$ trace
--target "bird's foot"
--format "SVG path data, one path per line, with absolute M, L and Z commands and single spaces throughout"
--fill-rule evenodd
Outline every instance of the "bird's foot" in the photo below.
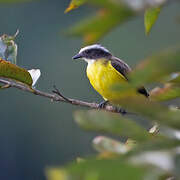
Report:
M 125 109 L 117 107 L 117 109 L 116 109 L 118 113 L 122 114 L 123 115 L 127 114 L 127 111 Z
M 105 107 L 109 101 L 107 100 L 105 101 L 103 101 L 98 104 L 98 108 L 101 109 L 105 108 Z

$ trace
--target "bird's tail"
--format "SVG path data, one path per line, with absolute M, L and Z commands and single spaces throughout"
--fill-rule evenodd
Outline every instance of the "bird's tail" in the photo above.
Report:
M 144 95 L 144 96 L 149 97 L 149 93 L 148 92 L 144 87 L 141 87 L 137 89 L 137 92 Z

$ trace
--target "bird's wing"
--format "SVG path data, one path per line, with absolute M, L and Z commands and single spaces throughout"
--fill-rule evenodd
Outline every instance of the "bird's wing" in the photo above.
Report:
M 131 70 L 131 68 L 124 62 L 118 58 L 113 56 L 111 59 L 111 65 L 121 74 L 126 78 L 127 81 L 128 79 L 128 74 Z M 149 94 L 146 89 L 142 86 L 142 87 L 139 88 L 138 87 L 137 92 L 146 96 L 147 98 L 149 95 Z
M 131 68 L 124 62 L 118 58 L 113 56 L 111 59 L 111 65 L 121 74 L 126 78 L 127 81 L 128 79 L 127 75 L 131 70 Z

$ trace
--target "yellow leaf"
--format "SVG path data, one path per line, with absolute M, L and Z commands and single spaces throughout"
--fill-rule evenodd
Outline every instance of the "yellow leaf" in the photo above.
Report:
M 71 0 L 71 1 L 68 7 L 66 8 L 65 13 L 67 13 L 72 10 L 78 8 L 78 7 L 86 2 L 86 0 Z

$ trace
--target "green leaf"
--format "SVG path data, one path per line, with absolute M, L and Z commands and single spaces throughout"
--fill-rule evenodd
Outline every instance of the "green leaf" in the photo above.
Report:
M 120 5 L 122 5 L 122 3 L 114 1 L 108 0 L 90 0 L 92 1 L 84 0 L 71 0 L 71 2 L 70 2 L 68 7 L 66 8 L 65 13 L 66 13 L 79 7 L 87 2 L 87 3 L 92 5 L 95 6 L 102 8 L 109 9 L 109 10 L 111 9 L 115 9 L 119 8 Z
M 66 13 L 72 10 L 77 8 L 85 3 L 87 0 L 71 0 L 71 1 L 68 7 L 66 8 L 65 13 Z
M 71 36 L 82 36 L 84 40 L 85 44 L 91 44 L 96 42 L 100 39 L 107 33 L 112 30 L 116 26 L 121 24 L 128 20 L 135 15 L 133 11 L 130 10 L 125 7 L 114 7 L 116 8 L 108 9 L 109 8 L 104 8 L 98 11 L 96 15 L 92 17 L 90 17 L 79 23 L 70 29 L 67 34 Z
M 56 172 L 56 177 L 54 172 L 54 174 L 53 178 L 48 178 L 48 180 L 65 180 L 69 179 L 80 180 L 108 180 L 112 179 L 116 180 L 123 179 L 129 179 L 138 180 L 143 179 L 147 172 L 147 168 L 143 167 L 141 167 L 129 164 L 129 163 L 122 160 L 102 160 L 90 159 L 83 162 L 76 164 L 78 163 L 73 163 L 69 165 L 65 168 L 64 169 L 58 168 L 54 169 L 56 168 L 51 169 L 51 168 L 47 169 L 47 173 L 45 174 L 52 174 L 52 171 Z M 59 178 L 58 177 L 63 177 L 61 178 L 57 179 Z M 58 171 L 60 172 L 58 175 Z M 60 175 L 61 172 L 61 176 Z
M 146 34 L 148 35 L 152 27 L 155 23 L 157 19 L 161 9 L 160 7 L 152 7 L 154 8 L 150 8 L 145 11 L 144 20 Z
M 136 155 L 142 152 L 152 151 L 156 151 L 171 150 L 176 148 L 179 147 L 180 143 L 180 141 L 179 140 L 169 139 L 167 138 L 156 140 L 156 137 L 154 137 L 155 139 L 154 141 L 150 141 L 144 142 L 140 144 L 137 145 L 139 146 L 134 146 L 134 148 L 126 154 L 124 155 L 127 157 L 134 155 Z
M 179 71 L 180 67 L 180 48 L 178 47 L 176 48 L 174 48 L 166 50 L 148 58 L 137 66 L 137 67 L 132 73 L 131 78 L 130 76 L 132 82 L 139 86 L 150 83 L 155 82 L 161 82 L 162 78 L 163 78 L 174 72 L 175 72 Z
M 3 77 L 19 81 L 28 85 L 31 86 L 33 82 L 30 73 L 26 70 L 15 65 L 16 64 L 11 64 L 10 62 L 0 59 L 0 77 Z
M 167 107 L 156 102 L 150 100 L 143 97 L 132 97 L 128 98 L 126 97 L 123 99 L 122 97 L 119 101 L 119 103 L 122 107 L 138 114 L 145 117 L 154 122 L 155 121 L 159 123 L 157 124 L 162 124 L 167 125 L 176 129 L 180 129 L 180 121 L 179 119 L 180 115 L 180 111 L 175 111 L 171 110 Z
M 115 114 L 106 112 L 92 110 L 90 111 L 77 111 L 74 116 L 77 123 L 83 128 L 87 130 L 91 130 L 98 131 L 106 132 L 122 136 L 132 137 L 133 139 L 141 141 L 145 141 L 151 138 L 151 136 L 144 128 L 139 125 L 134 121 L 130 119 L 124 117 L 119 114 Z

